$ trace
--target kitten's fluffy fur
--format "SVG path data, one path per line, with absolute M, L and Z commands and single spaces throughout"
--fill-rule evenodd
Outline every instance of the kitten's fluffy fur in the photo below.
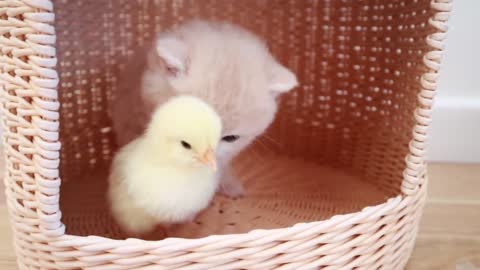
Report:
M 241 138 L 234 142 L 221 142 L 217 154 L 222 176 L 223 191 L 226 195 L 237 196 L 243 191 L 226 169 L 230 160 L 249 144 L 269 126 L 273 119 L 277 109 L 276 96 L 290 90 L 297 85 L 296 76 L 276 61 L 261 40 L 251 33 L 239 27 L 226 23 L 215 23 L 200 21 L 192 21 L 166 32 L 160 34 L 144 59 L 129 68 L 129 78 L 142 78 L 141 82 L 131 82 L 120 86 L 112 115 L 118 144 L 122 146 L 134 139 L 142 132 L 154 108 L 173 95 L 186 94 L 199 97 L 214 107 L 221 117 L 224 130 L 223 135 L 237 135 Z

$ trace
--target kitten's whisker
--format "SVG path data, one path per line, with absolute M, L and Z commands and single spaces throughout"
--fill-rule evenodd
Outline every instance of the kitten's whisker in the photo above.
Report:
M 273 152 L 271 148 L 269 148 L 267 144 L 264 144 L 266 143 L 262 141 L 260 137 L 258 137 L 256 141 L 255 139 L 255 143 L 260 146 L 264 148 L 262 149 L 265 149 L 266 152 Z
M 258 137 L 253 141 L 253 145 L 256 146 L 266 147 L 265 146 L 265 145 L 261 143 L 259 137 Z
M 261 155 L 253 148 L 255 147 L 247 147 L 247 154 L 253 153 L 252 154 L 252 155 L 257 157 L 261 157 Z
M 262 138 L 260 137 L 258 137 L 256 141 L 257 141 L 257 143 L 263 147 L 266 151 L 270 151 L 270 149 L 267 144 L 263 141 L 262 142 Z
M 281 144 L 272 138 L 265 134 L 263 134 L 260 136 L 262 139 L 266 139 L 272 143 L 279 147 L 281 147 Z
M 273 153 L 283 149 L 282 145 L 279 145 L 281 144 L 275 141 L 271 140 L 268 141 L 264 139 L 268 139 L 265 137 L 260 137 L 260 142 L 261 140 L 263 144 L 269 146 L 267 147 L 270 152 Z

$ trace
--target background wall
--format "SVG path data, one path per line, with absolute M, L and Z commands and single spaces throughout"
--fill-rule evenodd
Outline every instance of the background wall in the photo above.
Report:
M 454 1 L 453 10 L 449 23 L 449 29 L 444 58 L 434 110 L 433 120 L 430 133 L 427 158 L 431 161 L 466 162 L 480 162 L 480 66 L 474 66 L 480 64 L 480 29 L 475 21 L 479 19 L 480 1 L 476 0 L 460 0 Z

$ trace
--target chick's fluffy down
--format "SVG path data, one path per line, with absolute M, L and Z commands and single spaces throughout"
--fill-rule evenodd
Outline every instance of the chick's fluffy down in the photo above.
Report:
M 192 220 L 198 212 L 207 207 L 218 185 L 218 180 L 214 172 L 206 168 L 192 168 L 192 170 L 180 170 L 174 166 L 158 166 L 155 162 L 155 157 L 149 156 L 149 152 L 142 143 L 141 137 L 123 148 L 115 157 L 112 167 L 112 172 L 109 180 L 110 184 L 109 195 L 112 213 L 119 224 L 126 230 L 132 233 L 145 233 L 150 231 L 158 224 L 166 225 L 180 223 Z

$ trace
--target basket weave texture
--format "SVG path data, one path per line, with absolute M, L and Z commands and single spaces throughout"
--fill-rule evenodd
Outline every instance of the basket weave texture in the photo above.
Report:
M 0 2 L 0 72 L 6 164 L 5 186 L 19 267 L 23 269 L 364 269 L 403 269 L 413 247 L 425 199 L 427 181 L 424 157 L 425 142 L 452 0 L 333 1 L 195 0 L 105 0 L 59 1 L 41 0 L 5 0 Z M 193 17 L 227 20 L 242 25 L 264 37 L 275 55 L 298 75 L 301 86 L 283 98 L 277 118 L 267 133 L 270 142 L 257 143 L 237 159 L 235 167 L 247 190 L 247 196 L 237 201 L 219 197 L 193 222 L 170 231 L 167 239 L 154 234 L 151 241 L 128 238 L 110 218 L 104 200 L 106 184 L 104 173 L 116 149 L 108 112 L 120 78 L 137 51 L 148 46 L 157 32 Z

